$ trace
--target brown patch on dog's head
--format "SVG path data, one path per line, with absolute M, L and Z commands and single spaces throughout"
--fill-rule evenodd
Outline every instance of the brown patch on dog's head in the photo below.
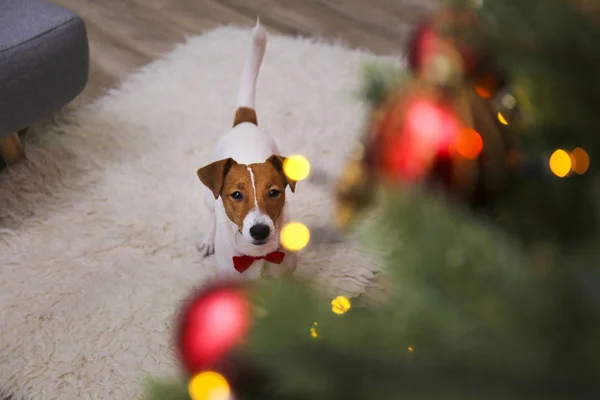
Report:
M 237 225 L 239 230 L 242 231 L 243 221 L 248 212 L 253 208 L 255 203 L 254 196 L 254 191 L 251 177 L 246 165 L 239 164 L 229 157 L 228 159 L 220 160 L 199 169 L 198 175 L 203 184 L 211 190 L 215 198 L 221 197 L 228 218 Z
M 263 163 L 251 164 L 250 167 L 253 173 L 256 192 L 257 202 L 259 210 L 268 215 L 275 224 L 281 215 L 285 202 L 285 189 L 288 184 L 294 193 L 296 182 L 291 180 L 286 177 L 283 171 L 283 165 L 284 157 L 273 155 Z
M 270 157 L 264 162 L 250 165 L 239 164 L 230 158 L 218 161 L 199 169 L 198 175 L 203 184 L 211 190 L 215 198 L 221 197 L 226 214 L 230 220 L 236 224 L 240 233 L 243 229 L 243 224 L 246 217 L 252 210 L 265 214 L 272 220 L 273 224 L 280 218 L 285 202 L 285 191 L 287 184 L 294 193 L 296 182 L 287 178 L 283 171 L 284 157 L 275 155 Z
M 251 176 L 247 166 L 242 164 L 239 164 L 232 167 L 229 173 L 225 179 L 221 196 L 225 212 L 229 219 L 237 225 L 239 231 L 242 231 L 244 219 L 247 215 L 255 206 L 255 201 L 254 190 Z
M 201 182 L 212 191 L 215 199 L 218 198 L 222 191 L 224 182 L 227 175 L 232 167 L 238 164 L 231 158 L 221 160 L 217 161 L 198 169 L 197 174 Z

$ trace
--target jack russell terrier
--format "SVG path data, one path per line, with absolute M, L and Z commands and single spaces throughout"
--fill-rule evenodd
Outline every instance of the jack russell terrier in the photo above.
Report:
M 275 141 L 258 127 L 255 105 L 256 82 L 266 48 L 267 36 L 258 19 L 252 34 L 252 44 L 243 69 L 238 96 L 238 102 L 232 129 L 220 137 L 212 156 L 211 163 L 199 169 L 197 175 L 206 188 L 204 202 L 212 214 L 204 238 L 198 248 L 205 257 L 215 253 L 219 278 L 232 279 L 259 279 L 263 274 L 275 277 L 293 273 L 297 260 L 296 254 L 282 249 L 280 242 L 280 229 L 289 220 L 285 192 L 287 185 L 294 193 L 296 182 L 287 178 L 283 171 L 285 157 L 281 157 Z

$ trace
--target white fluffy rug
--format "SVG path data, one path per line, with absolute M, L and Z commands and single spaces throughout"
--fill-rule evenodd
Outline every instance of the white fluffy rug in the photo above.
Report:
M 208 218 L 201 201 L 202 187 L 196 174 L 219 135 L 231 126 L 240 75 L 250 38 L 249 30 L 225 27 L 189 40 L 161 59 L 140 70 L 96 102 L 63 118 L 54 130 L 28 139 L 29 160 L 0 174 L 0 392 L 13 395 L 13 400 L 76 399 L 132 400 L 139 397 L 146 375 L 165 376 L 178 373 L 170 348 L 172 317 L 180 300 L 189 294 L 190 288 L 214 277 L 214 258 L 202 259 L 195 248 Z M 311 40 L 271 36 L 258 84 L 258 116 L 261 126 L 276 138 L 284 154 L 301 153 L 315 165 L 337 172 L 362 124 L 362 107 L 355 98 L 361 62 L 374 58 L 364 53 Z M 330 292 L 354 296 L 362 293 L 379 267 L 373 256 L 353 242 L 337 243 L 314 243 L 301 253 L 299 273 Z M 299 182 L 296 194 L 289 196 L 293 217 L 312 227 L 326 226 L 330 213 L 330 193 L 307 182 Z

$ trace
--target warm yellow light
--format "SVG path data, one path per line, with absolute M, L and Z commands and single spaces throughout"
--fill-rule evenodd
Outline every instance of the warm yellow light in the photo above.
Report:
M 572 164 L 570 155 L 564 150 L 558 148 L 551 156 L 549 162 L 549 166 L 552 173 L 558 177 L 562 178 L 567 176 L 571 172 L 571 168 Z
M 572 171 L 580 175 L 584 174 L 588 170 L 590 161 L 589 157 L 587 153 L 584 149 L 578 147 L 573 150 L 570 155 L 572 166 Z
M 475 89 L 477 94 L 481 97 L 481 98 L 486 99 L 490 98 L 492 94 L 486 87 L 481 85 L 477 85 Z
M 286 176 L 292 180 L 296 181 L 300 181 L 307 178 L 310 172 L 310 164 L 308 160 L 304 157 L 299 155 L 293 155 L 286 158 L 283 164 L 283 169 Z
M 497 117 L 500 123 L 502 123 L 504 125 L 508 125 L 508 122 L 501 112 L 498 112 Z
M 456 152 L 461 156 L 465 158 L 470 160 L 474 160 L 481 153 L 483 146 L 483 141 L 479 133 L 473 129 L 462 129 L 457 139 L 451 144 L 450 149 L 452 153 Z
M 290 222 L 283 227 L 280 234 L 280 238 L 282 246 L 288 250 L 293 251 L 298 251 L 304 248 L 308 243 L 310 239 L 310 232 L 308 228 L 303 224 L 299 222 Z
M 195 375 L 190 381 L 188 387 L 189 394 L 192 400 L 225 400 L 229 399 L 230 393 L 230 388 L 226 378 L 216 372 L 207 371 Z
M 336 314 L 340 315 L 345 313 L 351 308 L 351 304 L 349 300 L 349 299 L 344 296 L 339 296 L 334 299 L 333 299 L 331 303 L 332 307 L 332 311 Z
M 310 332 L 312 338 L 318 338 L 318 336 L 319 336 L 317 331 L 316 328 L 318 326 L 317 322 L 314 322 L 313 326 L 311 327 Z
M 408 351 L 411 352 L 413 352 L 414 348 L 413 350 L 413 347 L 408 347 Z

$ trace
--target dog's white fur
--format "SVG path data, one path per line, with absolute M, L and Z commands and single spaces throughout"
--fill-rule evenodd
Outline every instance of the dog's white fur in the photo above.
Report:
M 228 219 L 220 196 L 215 200 L 212 192 L 205 187 L 204 203 L 211 213 L 211 219 L 203 240 L 199 247 L 201 252 L 208 255 L 214 252 L 217 264 L 219 278 L 230 279 L 258 279 L 264 274 L 272 276 L 279 276 L 292 271 L 296 267 L 297 258 L 295 253 L 280 249 L 279 228 L 289 220 L 287 201 L 282 211 L 279 223 L 276 225 L 267 214 L 260 211 L 256 199 L 256 191 L 252 169 L 248 168 L 254 190 L 255 206 L 245 217 L 241 234 L 235 224 Z M 231 158 L 240 164 L 264 163 L 270 156 L 280 153 L 274 140 L 253 123 L 245 122 L 235 126 L 220 138 L 212 154 L 211 162 Z M 255 108 L 256 83 L 266 48 L 267 36 L 258 19 L 252 34 L 252 44 L 243 69 L 238 95 L 238 107 Z M 241 274 L 233 267 L 233 257 L 245 255 L 257 257 L 266 255 L 278 249 L 286 254 L 281 265 L 273 265 L 263 260 L 257 260 L 245 271 Z M 257 223 L 266 224 L 270 229 L 270 234 L 265 245 L 255 245 L 248 229 Z

